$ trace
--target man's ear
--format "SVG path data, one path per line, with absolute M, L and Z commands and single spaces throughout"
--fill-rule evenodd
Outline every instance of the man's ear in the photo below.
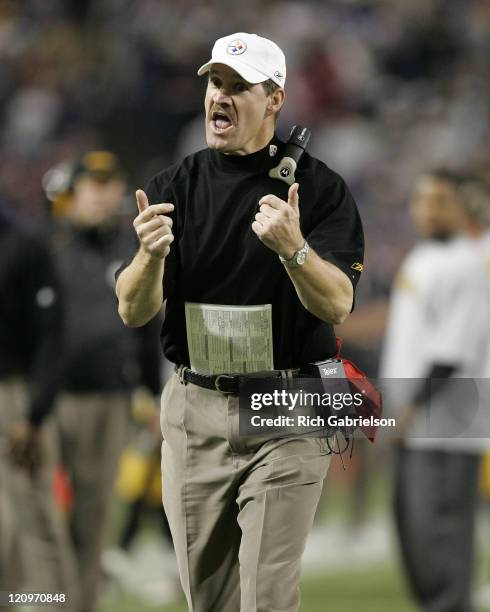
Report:
M 267 115 L 273 114 L 277 114 L 280 110 L 284 102 L 285 92 L 283 88 L 277 88 L 269 97 L 266 112 Z

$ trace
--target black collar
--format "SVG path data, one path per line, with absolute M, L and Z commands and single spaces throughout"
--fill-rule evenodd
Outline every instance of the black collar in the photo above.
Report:
M 209 154 L 214 165 L 221 170 L 227 171 L 232 170 L 240 172 L 262 172 L 275 166 L 279 163 L 283 143 L 274 135 L 270 142 L 263 148 L 253 153 L 246 155 L 235 155 L 225 154 L 215 150 L 209 149 Z

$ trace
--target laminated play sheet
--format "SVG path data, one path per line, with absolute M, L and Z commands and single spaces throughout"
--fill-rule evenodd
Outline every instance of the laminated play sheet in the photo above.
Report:
M 187 337 L 191 368 L 197 372 L 209 374 L 226 373 L 249 373 L 273 369 L 272 310 L 272 305 L 237 306 L 185 302 Z

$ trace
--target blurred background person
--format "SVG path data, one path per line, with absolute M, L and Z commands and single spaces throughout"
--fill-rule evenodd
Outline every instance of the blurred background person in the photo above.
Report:
M 490 412 L 490 405 L 478 405 L 478 399 L 473 396 L 474 384 L 463 384 L 463 378 L 480 378 L 490 342 L 490 300 L 489 281 L 477 243 L 483 234 L 490 209 L 487 196 L 475 197 L 476 187 L 453 172 L 440 170 L 427 173 L 417 181 L 410 205 L 413 222 L 422 239 L 407 256 L 397 275 L 391 300 L 389 319 L 381 371 L 390 387 L 385 399 L 398 406 L 400 434 L 405 436 L 397 451 L 395 474 L 395 518 L 404 566 L 417 602 L 425 612 L 472 612 L 471 591 L 474 561 L 474 544 L 480 458 L 488 443 L 476 427 L 477 411 Z M 411 379 L 406 386 L 401 379 Z
M 55 462 L 53 454 L 53 430 L 44 425 L 54 406 L 63 356 L 63 310 L 59 279 L 48 246 L 36 232 L 16 222 L 0 210 L 0 400 L 0 590 L 27 589 L 66 594 L 74 611 L 76 607 L 75 571 L 70 552 L 65 521 L 54 495 Z
M 151 399 L 160 392 L 160 362 L 158 343 L 148 336 L 147 329 L 141 331 L 126 329 L 118 318 L 114 295 L 114 274 L 133 239 L 128 227 L 120 222 L 118 212 L 125 194 L 126 184 L 117 156 L 107 151 L 89 151 L 72 167 L 64 167 L 68 172 L 66 190 L 55 189 L 62 184 L 55 169 L 45 180 L 47 192 L 54 197 L 53 208 L 59 219 L 51 237 L 52 247 L 65 298 L 65 344 L 63 370 L 61 374 L 61 393 L 56 402 L 55 420 L 61 460 L 68 474 L 73 492 L 73 505 L 70 516 L 71 535 L 78 566 L 80 587 L 80 612 L 95 611 L 100 575 L 100 556 L 119 458 L 126 441 L 130 414 L 131 392 L 143 385 Z
M 154 605 L 161 605 L 183 599 L 170 530 L 162 504 L 161 451 L 160 407 L 153 401 L 148 401 L 148 394 L 133 393 L 132 423 L 129 442 L 121 457 L 116 484 L 117 505 L 124 510 L 121 524 L 115 536 L 114 546 L 106 547 L 102 557 L 102 565 L 105 575 L 113 579 L 111 587 L 137 595 L 144 601 Z M 170 362 L 164 361 L 164 381 L 174 372 Z M 152 557 L 157 560 L 152 572 L 145 571 L 145 567 Z

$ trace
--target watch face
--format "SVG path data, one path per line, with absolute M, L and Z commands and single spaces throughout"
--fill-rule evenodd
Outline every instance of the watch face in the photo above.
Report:
M 297 254 L 297 264 L 299 265 L 303 265 L 306 259 L 307 252 L 303 250 Z

